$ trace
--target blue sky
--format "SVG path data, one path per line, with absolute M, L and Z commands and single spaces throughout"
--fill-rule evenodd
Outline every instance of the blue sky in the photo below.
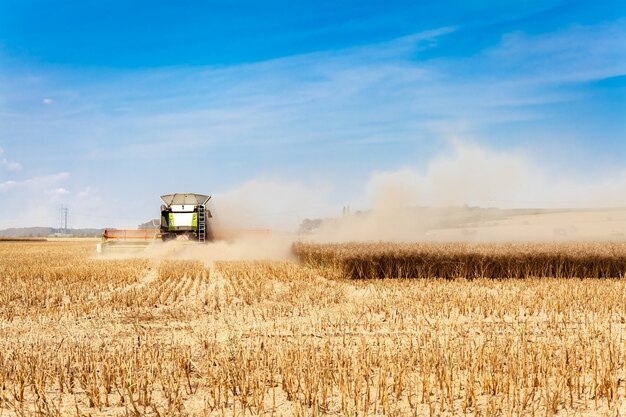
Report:
M 97 2 L 1 1 L 0 7 L 0 227 L 56 224 L 60 205 L 68 205 L 72 226 L 132 226 L 155 215 L 161 193 L 188 192 L 215 193 L 215 203 L 222 212 L 240 211 L 250 224 L 276 226 L 280 219 L 290 219 L 290 226 L 302 217 L 339 212 L 344 203 L 367 209 L 389 186 L 388 181 L 400 181 L 412 204 L 463 204 L 517 206 L 626 205 L 626 4 L 622 1 L 385 2 L 119 1 Z M 510 174 L 501 160 L 519 164 L 519 173 L 508 182 L 491 182 Z M 458 198 L 431 191 L 455 186 L 470 190 Z M 446 178 L 436 175 L 440 166 L 448 166 Z M 593 201 L 579 197 L 594 194 Z

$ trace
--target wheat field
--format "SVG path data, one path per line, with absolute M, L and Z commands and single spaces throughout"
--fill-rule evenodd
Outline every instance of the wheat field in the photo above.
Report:
M 333 246 L 296 245 L 294 260 L 279 262 L 256 261 L 204 262 L 186 259 L 97 259 L 91 242 L 0 242 L 0 415 L 86 416 L 145 415 L 269 416 L 372 415 L 407 416 L 569 416 L 624 415 L 626 411 L 626 281 L 623 276 L 623 245 L 607 244 L 518 248 L 485 245 L 477 248 L 442 246 L 412 250 L 382 245 Z M 505 254 L 510 254 L 508 275 L 501 272 Z M 542 256 L 552 251 L 557 254 L 547 264 Z
M 626 243 L 607 242 L 550 243 L 383 243 L 314 244 L 297 242 L 293 246 L 293 252 L 301 261 L 314 267 L 325 269 L 329 273 L 352 279 L 395 278 L 527 278 L 533 277 L 552 278 L 623 278 L 626 273 Z

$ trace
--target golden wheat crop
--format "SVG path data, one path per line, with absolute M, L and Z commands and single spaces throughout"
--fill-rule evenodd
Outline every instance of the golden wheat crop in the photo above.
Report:
M 297 242 L 292 247 L 294 254 L 305 263 L 320 268 L 324 268 L 346 278 L 360 279 L 379 278 L 515 278 L 541 277 L 562 278 L 620 278 L 626 276 L 626 243 L 505 243 L 501 244 L 437 243 L 406 244 L 394 243 L 309 244 Z
M 54 242 L 0 243 L 0 415 L 175 415 L 244 416 L 391 415 L 396 416 L 623 415 L 626 410 L 626 280 L 618 279 L 527 278 L 523 279 L 331 279 L 338 258 L 334 247 L 316 248 L 329 254 L 325 260 L 319 257 L 314 266 L 284 262 L 219 262 L 209 265 L 196 260 L 95 259 L 91 243 Z M 606 254 L 609 248 L 587 246 L 593 256 Z M 493 254 L 505 249 L 484 247 Z

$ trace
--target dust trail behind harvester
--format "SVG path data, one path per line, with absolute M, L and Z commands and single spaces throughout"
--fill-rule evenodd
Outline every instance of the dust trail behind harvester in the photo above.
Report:
M 394 242 L 499 242 L 592 241 L 618 241 L 626 239 L 626 209 L 506 209 L 451 206 L 453 207 L 413 207 L 378 209 L 355 213 L 340 217 L 321 221 L 318 227 L 307 236 L 307 240 L 318 243 L 383 241 Z
M 626 240 L 626 208 L 619 208 L 616 196 L 626 195 L 626 173 L 596 183 L 556 180 L 522 152 L 499 152 L 460 141 L 453 141 L 452 151 L 433 158 L 422 171 L 410 167 L 371 174 L 361 195 L 359 208 L 341 211 L 340 204 L 329 203 L 324 188 L 291 182 L 252 180 L 230 191 L 215 195 L 209 203 L 213 216 L 209 224 L 217 240 L 204 245 L 175 242 L 154 242 L 141 256 L 157 259 L 169 258 L 196 259 L 208 262 L 219 260 L 290 259 L 290 244 L 297 239 L 318 242 L 460 242 L 603 241 Z M 237 236 L 232 230 L 272 229 L 270 237 Z M 120 253 L 110 257 L 136 257 L 138 253 Z M 616 208 L 604 208 L 612 201 Z
M 422 168 L 410 167 L 372 173 L 366 187 L 367 203 L 361 205 L 363 211 L 332 219 L 326 219 L 317 225 L 311 236 L 311 240 L 324 242 L 371 241 L 420 242 L 466 241 L 473 242 L 613 240 L 622 240 L 626 237 L 626 194 L 626 171 L 611 173 L 605 178 L 593 182 L 557 177 L 523 151 L 497 151 L 465 141 L 456 139 L 450 141 L 451 149 L 433 158 Z
M 256 237 L 242 237 L 226 241 L 215 241 L 204 244 L 179 241 L 162 242 L 158 239 L 141 252 L 135 251 L 119 251 L 115 253 L 100 255 L 100 259 L 115 259 L 146 258 L 152 260 L 155 264 L 164 259 L 197 260 L 209 265 L 216 261 L 255 260 L 291 260 L 293 256 L 291 252 L 292 237 L 280 235 L 276 236 Z

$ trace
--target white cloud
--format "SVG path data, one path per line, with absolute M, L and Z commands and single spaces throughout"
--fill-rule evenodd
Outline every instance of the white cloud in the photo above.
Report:
M 17 162 L 13 162 L 5 160 L 3 160 L 3 162 L 8 170 L 11 171 L 18 171 L 22 169 L 22 165 L 21 164 Z
M 4 168 L 9 171 L 19 171 L 22 169 L 22 165 L 19 163 L 14 161 L 10 161 L 6 158 L 3 156 L 4 152 L 4 151 L 1 147 L 0 150 L 0 165 Z
M 591 79 L 624 73 L 626 56 L 624 21 L 614 21 L 591 26 L 573 26 L 556 32 L 533 35 L 518 32 L 505 34 L 495 47 L 471 56 L 430 59 L 421 59 L 420 53 L 456 31 L 455 27 L 443 27 L 381 43 L 334 51 L 305 54 L 255 63 L 221 67 L 193 67 L 121 72 L 104 72 L 97 83 L 80 85 L 80 96 L 72 83 L 75 74 L 67 73 L 64 86 L 43 85 L 35 94 L 38 100 L 49 94 L 57 99 L 43 98 L 59 104 L 63 117 L 51 120 L 60 141 L 77 143 L 87 136 L 94 143 L 93 156 L 113 160 L 134 152 L 148 158 L 163 157 L 183 149 L 206 151 L 208 147 L 260 145 L 264 146 L 318 142 L 325 146 L 382 142 L 415 142 L 426 139 L 424 133 L 433 122 L 465 121 L 473 127 L 493 126 L 503 122 L 536 120 L 548 117 L 540 105 L 572 101 L 582 98 L 579 90 L 566 91 L 550 89 L 551 83 Z M 46 135 L 51 130 L 30 124 L 32 114 L 17 115 L 24 130 L 42 129 L 35 134 Z
M 447 27 L 390 42 L 339 51 L 308 54 L 259 63 L 217 68 L 192 68 L 106 73 L 95 83 L 74 87 L 72 74 L 54 91 L 44 84 L 28 102 L 35 103 L 47 94 L 54 96 L 63 117 L 32 123 L 32 113 L 11 113 L 11 126 L 22 126 L 22 137 L 52 137 L 38 144 L 56 153 L 60 149 L 75 149 L 83 159 L 108 158 L 107 164 L 136 154 L 158 167 L 162 161 L 179 163 L 191 153 L 218 154 L 225 147 L 258 145 L 264 151 L 282 155 L 282 146 L 309 142 L 330 155 L 337 147 L 390 142 L 390 150 L 398 153 L 392 142 L 410 143 L 402 149 L 422 150 L 420 142 L 433 142 L 433 125 L 493 126 L 501 122 L 537 119 L 547 116 L 538 105 L 576 100 L 580 91 L 545 88 L 563 81 L 574 82 L 623 73 L 626 60 L 625 25 L 620 21 L 585 27 L 573 27 L 554 33 L 535 35 L 516 33 L 506 35 L 496 47 L 474 56 L 420 60 L 421 52 L 455 29 Z M 607 205 L 624 194 L 625 174 L 619 170 L 601 179 L 585 183 L 552 176 L 534 161 L 530 150 L 499 151 L 458 141 L 425 165 L 378 171 L 353 187 L 358 188 L 366 182 L 373 206 L 413 204 L 422 205 L 466 204 L 504 206 Z M 292 181 L 253 180 L 215 197 L 219 216 L 240 219 L 249 227 L 292 225 L 304 217 L 314 217 L 329 207 L 327 186 L 310 187 L 295 176 Z M 73 197 L 74 213 L 88 206 L 108 217 L 90 222 L 116 224 L 119 208 L 107 213 L 104 204 L 111 204 L 111 195 L 102 198 L 102 206 L 94 204 L 99 193 L 88 186 L 78 191 L 60 181 L 47 183 L 44 176 L 28 180 L 0 182 L 0 192 L 30 189 L 20 195 L 20 204 L 36 204 L 43 193 L 52 198 Z M 362 160 L 363 171 L 378 166 L 375 153 L 383 147 L 376 148 Z M 94 170 L 83 181 L 107 187 L 100 171 Z M 21 164 L 4 159 L 0 150 L 0 168 L 19 171 Z M 169 170 L 168 178 L 184 182 L 189 171 Z M 209 176 L 221 173 L 222 161 L 206 165 Z M 281 174 L 281 166 L 262 167 L 274 178 Z M 253 152 L 243 153 L 238 162 L 245 166 Z M 120 201 L 131 201 L 129 192 L 119 193 Z M 306 160 L 306 146 L 294 157 Z M 30 91 L 18 83 L 14 91 Z M 341 175 L 341 166 L 327 176 Z M 44 105 L 56 102 L 50 98 L 43 98 Z M 3 210 L 9 204 L 5 198 L 0 206 Z M 243 173 L 254 178 L 254 170 Z M 564 132 L 561 141 L 569 140 Z
M 129 140 L 129 151 L 159 156 L 182 147 L 200 149 L 215 145 L 242 146 L 254 145 L 273 146 L 296 143 L 355 144 L 390 141 L 415 142 L 432 123 L 466 122 L 473 127 L 491 126 L 511 122 L 538 120 L 547 117 L 542 105 L 581 100 L 580 90 L 567 91 L 550 88 L 560 83 L 582 81 L 621 74 L 626 71 L 626 43 L 620 41 L 626 36 L 625 25 L 618 21 L 594 26 L 575 26 L 557 32 L 532 35 L 513 33 L 505 35 L 497 46 L 474 56 L 419 60 L 419 50 L 434 46 L 441 37 L 453 32 L 454 28 L 443 28 L 397 39 L 389 42 L 338 51 L 314 53 L 262 62 L 215 69 L 169 71 L 142 75 L 145 89 L 153 86 L 161 95 L 152 97 L 151 108 L 162 109 L 148 114 L 137 114 L 123 129 L 134 131 L 152 130 L 148 138 Z M 193 93 L 181 93 L 181 79 L 193 81 Z
M 21 180 L 10 180 L 0 183 L 0 212 L 6 213 L 0 221 L 1 227 L 46 226 L 58 226 L 58 209 L 65 201 L 70 192 L 63 186 L 69 179 L 70 175 L 67 171 L 54 174 L 34 177 Z
M 3 192 L 19 190 L 49 192 L 54 189 L 54 186 L 59 183 L 68 180 L 71 174 L 65 172 L 55 174 L 35 177 L 19 181 L 10 180 L 0 183 L 0 192 Z M 38 198 L 41 196 L 33 195 L 34 198 Z
M 16 181 L 11 180 L 7 180 L 7 181 L 0 183 L 0 191 L 7 190 L 14 187 L 17 184 Z
M 88 186 L 80 190 L 77 194 L 78 198 L 85 199 L 93 198 L 97 194 L 97 190 L 90 186 Z
M 521 32 L 506 33 L 497 46 L 486 51 L 478 58 L 486 58 L 489 65 L 504 71 L 510 70 L 523 73 L 525 79 L 531 82 L 553 83 L 584 82 L 626 74 L 626 43 L 622 40 L 626 38 L 626 18 L 611 22 L 606 22 L 591 26 L 574 25 L 557 32 L 532 35 Z
M 55 174 L 35 177 L 19 181 L 6 181 L 0 184 L 0 213 L 8 213 L 0 219 L 0 228 L 13 227 L 41 226 L 58 227 L 60 223 L 60 207 L 68 207 L 69 213 L 68 219 L 70 227 L 104 227 L 108 226 L 132 228 L 148 218 L 128 219 L 128 213 L 120 214 L 119 205 L 111 203 L 108 198 L 104 198 L 101 192 L 93 186 L 86 186 L 74 191 L 70 182 L 71 176 L 67 171 Z
M 46 105 L 50 105 L 54 104 L 54 100 L 50 98 L 44 98 L 43 100 L 42 98 L 42 103 Z
M 67 189 L 60 187 L 59 188 L 55 188 L 49 191 L 48 190 L 48 194 L 57 196 L 66 195 L 70 193 Z

